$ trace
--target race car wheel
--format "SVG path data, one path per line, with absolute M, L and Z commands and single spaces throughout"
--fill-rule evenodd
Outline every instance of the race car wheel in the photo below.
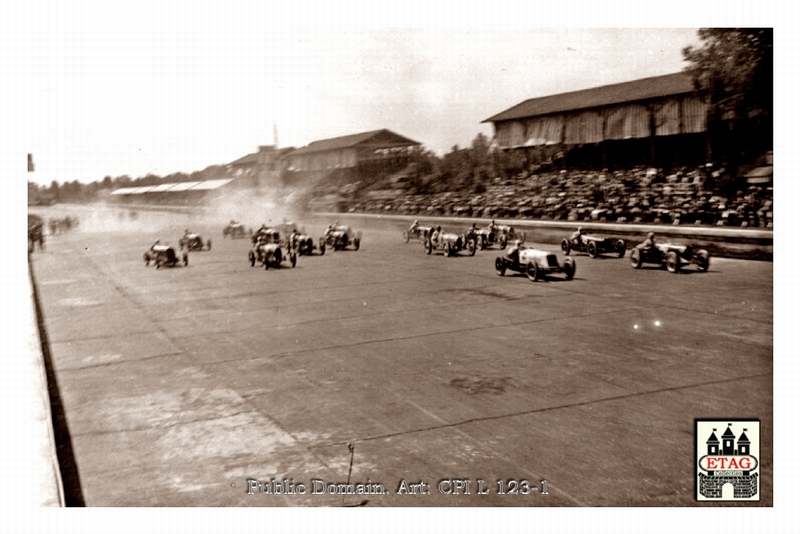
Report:
M 476 252 L 476 247 L 474 239 L 469 239 L 467 242 L 467 249 L 470 255 L 470 256 L 474 256 Z
M 408 243 L 410 239 L 408 231 L 403 231 L 403 239 L 405 243 Z
M 353 241 L 353 243 L 355 250 L 359 250 L 360 246 L 360 240 L 359 238 L 355 238 Z
M 156 269 L 160 269 L 161 264 L 161 260 L 157 259 L 156 258 L 155 265 Z
M 642 260 L 640 250 L 635 248 L 631 252 L 630 261 L 633 268 L 637 269 L 641 268 L 642 264 Z
M 145 253 L 143 256 L 144 262 L 146 267 L 149 266 L 150 261 L 150 257 L 149 254 Z
M 183 264 L 184 266 L 188 266 L 188 254 L 184 253 L 183 256 Z
M 499 276 L 504 276 L 504 275 L 506 271 L 506 267 L 505 263 L 502 258 L 497 257 L 495 263 L 496 274 Z
M 280 248 L 276 248 L 274 254 L 274 261 L 276 265 L 280 264 L 283 258 L 282 256 L 282 252 Z
M 290 257 L 289 255 L 291 266 L 294 268 L 296 265 L 297 259 L 297 255 L 293 253 L 290 253 Z
M 565 255 L 569 255 L 571 250 L 571 248 L 570 243 L 568 239 L 562 239 L 561 243 L 561 247 L 562 251 Z
M 444 255 L 447 256 L 451 256 L 451 249 L 450 244 L 449 242 L 445 242 L 443 250 L 444 250 Z
M 673 252 L 669 252 L 666 257 L 666 267 L 669 272 L 673 273 L 677 273 L 680 269 L 680 260 L 678 257 L 677 253 Z
M 432 243 L 430 239 L 426 239 L 425 244 L 424 242 L 424 247 L 426 254 L 430 255 L 432 252 Z
M 256 259 L 255 255 L 253 251 L 250 251 L 248 255 L 248 257 L 251 267 L 252 267 L 255 265 Z
M 706 250 L 702 249 L 697 253 L 697 258 L 696 260 L 698 267 L 698 269 L 702 272 L 708 271 L 710 260 L 709 254 Z
M 620 239 L 615 244 L 615 248 L 618 254 L 618 258 L 623 258 L 627 252 L 626 245 L 625 241 Z
M 534 282 L 539 279 L 539 269 L 537 265 L 533 262 L 529 262 L 526 267 L 526 272 L 527 276 L 530 280 Z
M 501 235 L 499 239 L 499 244 L 501 249 L 505 249 L 507 245 L 507 238 L 505 235 Z
M 487 241 L 485 236 L 481 234 L 480 239 L 480 248 L 481 250 L 485 250 L 487 247 Z
M 210 251 L 212 247 L 212 243 L 210 239 L 207 242 L 207 249 Z
M 349 243 L 349 241 L 348 237 L 345 233 L 341 238 L 339 245 L 339 248 L 342 250 L 346 249 Z
M 598 253 L 597 248 L 597 243 L 593 241 L 589 241 L 587 249 L 588 253 L 591 258 L 596 258 Z
M 563 268 L 563 270 L 567 280 L 571 280 L 574 276 L 576 271 L 576 264 L 573 259 L 568 257 L 565 261 Z

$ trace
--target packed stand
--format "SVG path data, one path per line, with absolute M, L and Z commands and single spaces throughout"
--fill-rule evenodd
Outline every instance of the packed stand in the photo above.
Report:
M 615 171 L 562 171 L 521 174 L 510 180 L 497 179 L 481 193 L 443 192 L 428 194 L 414 194 L 401 190 L 370 191 L 363 194 L 351 191 L 341 199 L 340 209 L 355 212 L 435 216 L 439 215 L 493 218 L 515 218 L 547 220 L 650 223 L 679 225 L 684 224 L 772 228 L 772 187 L 748 185 L 742 190 L 728 195 L 705 186 L 725 170 L 714 170 L 707 166 L 666 175 L 660 170 L 642 167 Z

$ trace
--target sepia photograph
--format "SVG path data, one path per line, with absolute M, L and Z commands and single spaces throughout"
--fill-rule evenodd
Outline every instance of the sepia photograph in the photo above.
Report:
M 23 425 L 3 455 L 22 488 L 5 487 L 4 498 L 48 512 L 67 507 L 102 508 L 107 521 L 123 522 L 132 508 L 169 510 L 265 521 L 244 508 L 272 507 L 296 520 L 337 509 L 327 522 L 387 531 L 411 507 L 423 517 L 474 518 L 460 528 L 511 517 L 563 531 L 590 512 L 616 511 L 632 529 L 652 509 L 702 509 L 717 526 L 730 508 L 779 508 L 777 439 L 798 417 L 776 398 L 797 376 L 791 348 L 775 341 L 775 314 L 793 323 L 793 288 L 775 272 L 773 232 L 794 233 L 787 140 L 776 127 L 778 86 L 776 53 L 796 62 L 795 42 L 781 42 L 775 16 L 754 5 L 733 18 L 707 16 L 669 26 L 654 14 L 631 21 L 585 2 L 567 2 L 572 12 L 594 8 L 606 15 L 591 25 L 586 12 L 573 22 L 519 3 L 521 16 L 496 17 L 485 4 L 423 4 L 387 5 L 255 2 L 97 2 L 88 0 L 3 7 L 19 24 L 4 41 L 4 109 L 13 114 L 12 168 L 3 168 L 17 220 L 27 199 L 27 254 L 22 258 L 20 227 L 3 279 L 18 296 L 4 313 L 4 336 L 15 336 L 4 374 L 4 409 Z M 744 515 L 745 525 L 778 521 Z M 798 253 L 784 249 L 775 256 L 788 262 Z M 459 5 L 473 11 L 459 19 Z

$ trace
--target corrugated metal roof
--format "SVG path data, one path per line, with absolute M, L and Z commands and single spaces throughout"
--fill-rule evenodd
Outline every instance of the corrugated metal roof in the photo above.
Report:
M 169 192 L 178 192 L 190 190 L 214 190 L 232 181 L 232 179 L 215 179 L 215 180 L 169 183 L 146 186 L 121 188 L 112 192 L 111 195 L 127 195 L 148 193 Z
M 304 147 L 291 152 L 291 155 L 319 152 L 348 148 L 361 144 L 380 135 L 386 135 L 397 140 L 393 146 L 414 146 L 422 144 L 385 129 L 379 130 L 315 141 Z M 380 143 L 387 145 L 389 143 Z
M 218 179 L 214 180 L 208 180 L 200 182 L 195 187 L 191 188 L 192 191 L 201 190 L 210 190 L 217 189 L 222 186 L 232 181 L 232 179 Z
M 170 187 L 170 192 L 185 191 L 192 188 L 201 182 L 198 181 L 194 181 L 190 182 L 186 182 L 176 183 L 171 189 Z
M 482 121 L 483 123 L 517 119 L 581 109 L 597 107 L 670 96 L 695 92 L 691 75 L 682 72 L 672 74 L 641 79 L 632 81 L 537 98 L 527 100 L 496 115 Z

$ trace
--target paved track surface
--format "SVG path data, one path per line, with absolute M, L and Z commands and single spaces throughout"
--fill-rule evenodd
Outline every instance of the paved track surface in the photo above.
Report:
M 632 270 L 627 259 L 596 259 L 578 254 L 576 279 L 532 283 L 522 276 L 497 277 L 493 265 L 498 249 L 461 257 L 426 256 L 420 243 L 403 244 L 398 230 L 363 228 L 363 248 L 299 258 L 296 268 L 252 269 L 247 261 L 248 240 L 222 240 L 220 225 L 176 215 L 141 212 L 136 220 L 82 216 L 80 231 L 51 237 L 32 259 L 84 499 L 88 506 L 168 505 L 173 506 L 694 506 L 694 418 L 760 418 L 762 505 L 772 505 L 773 264 L 712 258 L 710 271 L 674 275 L 657 269 Z M 313 486 L 311 480 L 384 484 L 387 495 L 247 495 L 247 478 L 268 481 L 272 478 Z M 213 241 L 212 251 L 191 253 L 187 268 L 145 268 L 141 255 L 156 238 L 176 244 L 186 225 Z M 538 490 L 546 479 L 548 494 L 499 495 L 496 480 L 525 479 Z M 470 479 L 470 495 L 445 495 L 437 490 L 440 480 Z M 401 481 L 429 483 L 429 495 L 397 495 Z M 483 479 L 490 494 L 477 495 L 477 479 Z M 318 235 L 323 227 L 310 223 L 309 234 Z

